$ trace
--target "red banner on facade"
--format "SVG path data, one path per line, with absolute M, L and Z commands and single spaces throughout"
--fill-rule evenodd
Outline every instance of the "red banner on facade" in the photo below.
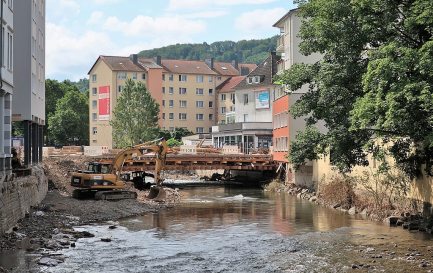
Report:
M 109 120 L 110 116 L 110 86 L 103 86 L 99 87 L 99 98 L 98 96 L 99 104 L 99 121 L 105 121 Z

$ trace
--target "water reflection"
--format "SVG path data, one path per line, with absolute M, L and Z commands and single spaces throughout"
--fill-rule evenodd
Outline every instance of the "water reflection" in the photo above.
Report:
M 158 236 L 164 236 L 168 233 L 195 233 L 207 229 L 222 228 L 233 225 L 254 223 L 261 229 L 268 232 L 276 232 L 282 235 L 289 235 L 313 231 L 326 231 L 341 227 L 351 226 L 351 219 L 344 214 L 325 208 L 314 206 L 310 202 L 300 200 L 287 194 L 265 193 L 258 189 L 204 188 L 188 190 L 182 193 L 182 204 L 174 208 L 168 209 L 158 213 L 149 214 L 136 218 L 124 220 L 121 224 L 133 231 L 155 229 Z

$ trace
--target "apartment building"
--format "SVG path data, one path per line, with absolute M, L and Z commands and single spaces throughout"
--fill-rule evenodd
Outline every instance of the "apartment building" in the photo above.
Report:
M 280 58 L 273 52 L 267 58 L 245 77 L 233 77 L 218 88 L 218 107 L 219 125 L 213 127 L 212 137 L 214 146 L 221 147 L 225 145 L 238 146 L 241 152 L 246 153 L 261 149 L 268 150 L 272 145 L 272 103 L 275 92 L 282 87 L 272 84 L 272 79 L 276 72 L 277 63 Z
M 1 82 L 0 89 L 0 183 L 7 175 L 11 174 L 11 119 L 12 113 L 11 108 L 14 85 L 14 79 L 13 75 L 14 67 L 13 57 L 14 31 L 14 11 L 13 0 L 1 0 L 2 21 L 1 36 L 1 44 L 2 54 L 0 54 L 1 63 L 0 84 Z
M 106 146 L 112 149 L 112 130 L 110 123 L 117 99 L 120 95 L 126 79 L 131 79 L 142 82 L 146 85 L 153 97 L 160 104 L 160 117 L 159 126 L 163 129 L 172 131 L 176 128 L 185 128 L 197 134 L 209 134 L 217 121 L 216 87 L 231 77 L 246 73 L 257 66 L 253 64 L 244 64 L 216 62 L 212 59 L 201 61 L 179 60 L 166 60 L 158 56 L 152 59 L 140 58 L 134 54 L 129 57 L 107 56 L 100 56 L 89 72 L 90 97 L 89 101 L 90 141 L 90 146 Z
M 15 81 L 14 85 L 13 114 L 13 120 L 23 122 L 24 126 L 24 165 L 36 164 L 42 160 L 43 132 L 43 127 L 45 124 L 45 25 L 45 0 L 33 0 L 31 1 L 13 1 L 14 9 L 14 42 L 13 46 L 14 50 L 13 61 L 14 74 L 19 76 L 19 81 Z
M 161 105 L 163 100 L 162 97 L 162 81 L 163 69 L 152 60 L 140 58 L 135 54 L 129 57 L 109 56 L 100 56 L 89 71 L 89 112 L 90 146 L 105 146 L 111 148 L 113 147 L 111 121 L 113 117 L 113 110 L 115 109 L 117 100 L 121 93 L 127 79 L 130 79 L 144 83 L 155 100 Z
M 308 92 L 308 85 L 304 85 L 298 90 L 288 93 L 286 89 L 276 93 L 273 103 L 274 107 L 273 122 L 274 137 L 273 158 L 278 161 L 288 170 L 287 177 L 289 182 L 299 184 L 310 185 L 312 180 L 312 162 L 308 162 L 301 170 L 294 172 L 287 160 L 287 154 L 290 148 L 290 142 L 293 141 L 298 133 L 305 129 L 306 124 L 305 117 L 295 118 L 286 111 L 290 109 L 302 95 Z M 321 54 L 312 54 L 308 56 L 303 55 L 300 51 L 300 44 L 302 40 L 298 36 L 302 22 L 298 15 L 298 9 L 292 9 L 275 23 L 273 26 L 280 29 L 280 36 L 277 42 L 277 46 L 276 51 L 281 57 L 277 64 L 277 73 L 282 73 L 296 63 L 315 63 L 321 59 Z M 319 123 L 317 126 L 320 130 L 325 130 L 324 125 Z

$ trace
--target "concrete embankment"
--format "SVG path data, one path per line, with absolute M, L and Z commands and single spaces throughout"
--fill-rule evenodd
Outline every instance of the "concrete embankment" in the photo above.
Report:
M 42 167 L 36 166 L 31 169 L 31 175 L 22 177 L 14 177 L 7 179 L 3 178 L 0 182 L 0 202 L 1 206 L 0 211 L 0 234 L 3 234 L 13 228 L 19 220 L 25 216 L 29 211 L 31 207 L 36 206 L 42 202 L 46 195 L 48 188 L 48 181 L 46 176 Z

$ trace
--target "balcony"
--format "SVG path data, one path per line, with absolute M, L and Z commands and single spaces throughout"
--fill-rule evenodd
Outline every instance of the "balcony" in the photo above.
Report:
M 279 37 L 277 41 L 276 52 L 279 53 L 284 53 L 285 51 L 284 35 L 283 35 L 279 36 Z
M 227 132 L 253 130 L 273 130 L 273 126 L 272 122 L 243 122 L 239 123 L 234 123 L 215 126 L 213 127 L 219 127 L 213 129 L 213 132 Z
M 277 64 L 277 74 L 280 74 L 284 72 L 285 70 L 285 62 L 284 60 L 280 60 Z

